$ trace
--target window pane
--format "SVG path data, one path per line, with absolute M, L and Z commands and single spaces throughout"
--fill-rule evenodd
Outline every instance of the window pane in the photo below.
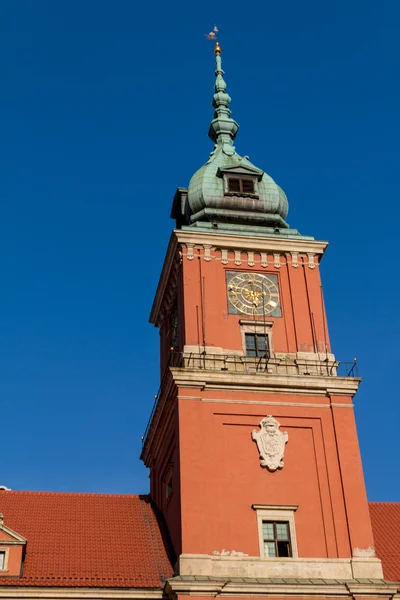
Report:
M 265 557 L 276 557 L 275 543 L 273 542 L 264 542 L 264 553 Z
M 247 349 L 246 354 L 249 357 L 256 357 L 257 355 L 257 353 L 255 349 Z
M 257 338 L 257 344 L 259 349 L 264 350 L 265 350 L 265 336 L 263 335 L 258 335 Z
M 254 334 L 250 334 L 246 333 L 245 336 L 246 344 L 246 348 L 249 349 L 255 349 L 256 347 L 256 337 Z
M 228 190 L 232 192 L 240 192 L 240 181 L 239 179 L 229 178 L 228 181 Z
M 274 532 L 273 523 L 263 522 L 262 527 L 263 525 L 263 539 L 266 540 L 274 540 Z
M 5 552 L 0 552 L 0 570 L 4 570 L 5 556 Z
M 242 184 L 243 192 L 246 193 L 254 193 L 254 182 L 251 180 L 242 180 Z
M 279 540 L 284 540 L 288 541 L 289 539 L 288 523 L 278 523 L 276 524 L 277 538 Z
M 281 557 L 291 557 L 290 546 L 288 542 L 278 542 L 278 556 Z

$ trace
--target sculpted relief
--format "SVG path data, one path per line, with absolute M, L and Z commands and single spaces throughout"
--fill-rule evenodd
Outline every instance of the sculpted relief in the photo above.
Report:
M 252 430 L 252 440 L 256 442 L 261 460 L 261 467 L 265 467 L 272 472 L 283 468 L 284 464 L 283 460 L 286 442 L 288 442 L 288 432 L 280 432 L 280 423 L 271 415 L 267 416 L 260 421 L 260 430 Z

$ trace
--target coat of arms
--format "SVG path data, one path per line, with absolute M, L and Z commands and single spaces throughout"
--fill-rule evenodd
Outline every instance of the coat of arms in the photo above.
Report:
M 280 432 L 280 423 L 270 415 L 262 419 L 260 423 L 260 430 L 252 430 L 252 440 L 256 441 L 261 459 L 261 466 L 266 468 L 271 471 L 283 468 L 284 464 L 283 459 L 284 455 L 285 445 L 288 441 L 288 432 Z

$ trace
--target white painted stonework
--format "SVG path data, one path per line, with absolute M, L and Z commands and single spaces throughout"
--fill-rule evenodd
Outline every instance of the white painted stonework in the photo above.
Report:
M 375 558 L 331 559 L 305 558 L 269 558 L 211 555 L 181 554 L 178 560 L 177 569 L 179 575 L 218 577 L 265 578 L 277 577 L 282 578 L 338 579 L 346 580 L 363 578 L 376 579 L 383 579 L 381 560 Z
M 372 545 L 367 548 L 358 548 L 358 547 L 353 549 L 353 557 L 356 558 L 371 558 L 376 557 L 375 549 Z
M 260 430 L 252 430 L 252 440 L 256 441 L 261 459 L 261 466 L 266 468 L 272 472 L 283 468 L 284 464 L 283 460 L 284 454 L 285 446 L 288 441 L 288 432 L 280 432 L 280 423 L 271 415 L 269 415 L 260 421 Z
M 211 555 L 220 556 L 239 556 L 246 557 L 249 555 L 242 552 L 233 550 L 226 550 L 224 549 L 220 551 L 218 550 L 214 550 L 211 554 Z

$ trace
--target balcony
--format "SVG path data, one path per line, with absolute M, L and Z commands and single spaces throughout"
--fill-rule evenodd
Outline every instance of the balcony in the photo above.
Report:
M 179 368 L 212 371 L 247 373 L 254 375 L 261 374 L 290 375 L 335 377 L 339 376 L 346 377 L 358 377 L 358 368 L 356 358 L 351 362 L 341 362 L 327 359 L 317 360 L 308 360 L 301 358 L 254 357 L 229 354 L 215 354 L 186 352 L 188 353 L 172 352 L 169 366 Z

